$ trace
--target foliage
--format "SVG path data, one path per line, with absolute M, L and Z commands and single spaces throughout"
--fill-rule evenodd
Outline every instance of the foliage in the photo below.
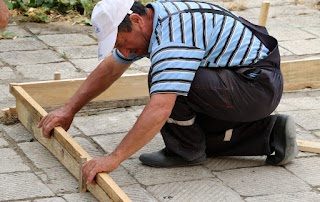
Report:
M 44 22 L 61 21 L 67 21 L 80 24 L 84 24 L 91 25 L 91 21 L 90 19 L 94 6 L 101 0 L 3 0 L 7 5 L 10 10 L 14 10 L 14 14 L 26 16 L 25 18 L 20 21 Z M 156 0 L 141 0 L 142 3 L 145 4 Z
M 91 24 L 90 17 L 93 9 L 96 4 L 99 0 L 9 0 L 4 0 L 10 10 L 16 10 L 15 14 L 27 16 L 27 21 L 42 22 L 49 22 L 54 21 L 67 20 L 72 22 L 79 23 Z

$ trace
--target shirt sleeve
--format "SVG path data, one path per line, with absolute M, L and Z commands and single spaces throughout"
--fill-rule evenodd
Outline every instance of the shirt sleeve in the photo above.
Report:
M 137 56 L 134 54 L 130 53 L 129 58 L 127 58 L 124 56 L 123 55 L 118 49 L 115 49 L 113 53 L 114 58 L 119 62 L 125 64 L 130 64 L 144 57 L 141 56 Z
M 179 95 L 187 96 L 190 89 L 191 84 L 195 76 L 197 70 L 204 55 L 204 50 L 196 47 L 192 47 L 185 44 L 179 43 L 173 43 L 171 42 L 167 44 L 163 44 L 155 49 L 151 54 L 151 76 L 150 91 L 150 95 L 161 93 L 175 93 Z

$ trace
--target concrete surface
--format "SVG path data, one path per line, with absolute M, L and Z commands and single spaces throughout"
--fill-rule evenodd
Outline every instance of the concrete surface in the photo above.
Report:
M 204 165 L 190 167 L 163 169 L 150 168 L 141 164 L 138 159 L 140 153 L 156 151 L 165 146 L 159 133 L 149 144 L 121 164 L 120 168 L 109 174 L 133 201 L 275 201 L 320 201 L 320 155 L 311 153 L 300 152 L 297 158 L 285 166 L 266 166 L 264 156 L 250 157 L 224 157 L 210 158 Z M 15 32 L 21 38 L 0 41 L 0 109 L 15 106 L 15 99 L 9 92 L 9 83 L 48 80 L 53 79 L 54 72 L 60 71 L 63 78 L 84 78 L 101 62 L 97 60 L 97 43 L 92 34 L 91 27 L 73 26 L 68 22 L 47 24 L 27 23 L 15 23 L 13 19 L 6 31 Z M 97 201 L 90 193 L 78 193 L 76 180 L 49 151 L 44 148 L 21 124 L 0 125 L 0 201 L 70 202 L 87 201 Z M 320 11 L 313 6 L 317 1 L 313 0 L 298 1 L 290 0 L 272 0 L 267 25 L 269 32 L 279 40 L 282 61 L 320 56 Z M 93 157 L 100 156 L 112 152 L 136 121 L 144 106 L 131 107 L 108 110 L 86 116 L 77 115 L 69 131 L 70 135 Z M 297 137 L 300 139 L 320 142 L 320 90 L 303 89 L 299 91 L 285 92 L 280 104 L 274 113 L 283 113 L 292 115 L 296 119 Z M 258 23 L 261 1 L 247 0 L 247 10 L 235 12 L 253 22 Z M 146 58 L 133 64 L 126 73 L 148 72 L 150 63 Z M 227 7 L 236 5 L 228 1 L 219 0 L 220 5 Z

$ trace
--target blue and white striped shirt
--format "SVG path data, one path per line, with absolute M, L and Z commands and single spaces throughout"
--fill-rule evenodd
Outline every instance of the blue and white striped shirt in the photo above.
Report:
M 269 51 L 263 44 L 252 32 L 236 19 L 238 16 L 223 8 L 216 5 L 204 2 L 189 2 L 161 1 L 148 4 L 147 6 L 154 9 L 153 33 L 149 45 L 149 56 L 151 60 L 151 68 L 150 73 L 152 78 L 150 90 L 150 95 L 160 93 L 175 93 L 181 95 L 187 95 L 196 72 L 199 67 L 227 67 L 246 66 L 253 64 L 267 56 Z M 116 49 L 114 55 L 119 62 L 126 63 L 131 63 L 136 60 L 141 58 L 130 54 L 130 58 L 126 58 Z M 216 10 L 210 13 L 209 9 Z

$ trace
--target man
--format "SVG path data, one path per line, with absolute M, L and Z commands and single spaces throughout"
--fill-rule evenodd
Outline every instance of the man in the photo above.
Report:
M 0 1 L 0 30 L 7 27 L 8 26 L 9 16 L 10 18 L 10 13 L 8 8 L 6 4 L 1 0 Z
M 267 155 L 267 163 L 273 165 L 285 164 L 294 158 L 298 151 L 295 139 L 295 124 L 291 117 L 283 115 L 270 115 L 278 105 L 282 94 L 283 82 L 280 70 L 280 58 L 276 40 L 267 34 L 265 28 L 254 25 L 235 15 L 229 11 L 214 4 L 199 2 L 166 1 L 150 3 L 145 7 L 136 1 L 130 10 L 132 0 L 125 3 L 114 0 L 104 0 L 97 4 L 92 15 L 92 20 L 99 43 L 99 59 L 106 57 L 113 47 L 117 48 L 112 55 L 108 56 L 90 75 L 73 97 L 61 108 L 49 114 L 40 122 L 39 127 L 43 126 L 43 136 L 48 137 L 53 127 L 60 125 L 67 130 L 71 124 L 74 114 L 90 100 L 106 89 L 123 74 L 132 62 L 146 55 L 151 59 L 149 78 L 150 100 L 135 124 L 119 145 L 111 154 L 91 160 L 83 166 L 84 179 L 89 183 L 94 183 L 94 176 L 99 172 L 110 172 L 117 168 L 119 164 L 145 145 L 161 130 L 166 147 L 161 151 L 141 155 L 139 159 L 144 164 L 156 167 L 171 167 L 203 164 L 208 156 L 227 155 Z

